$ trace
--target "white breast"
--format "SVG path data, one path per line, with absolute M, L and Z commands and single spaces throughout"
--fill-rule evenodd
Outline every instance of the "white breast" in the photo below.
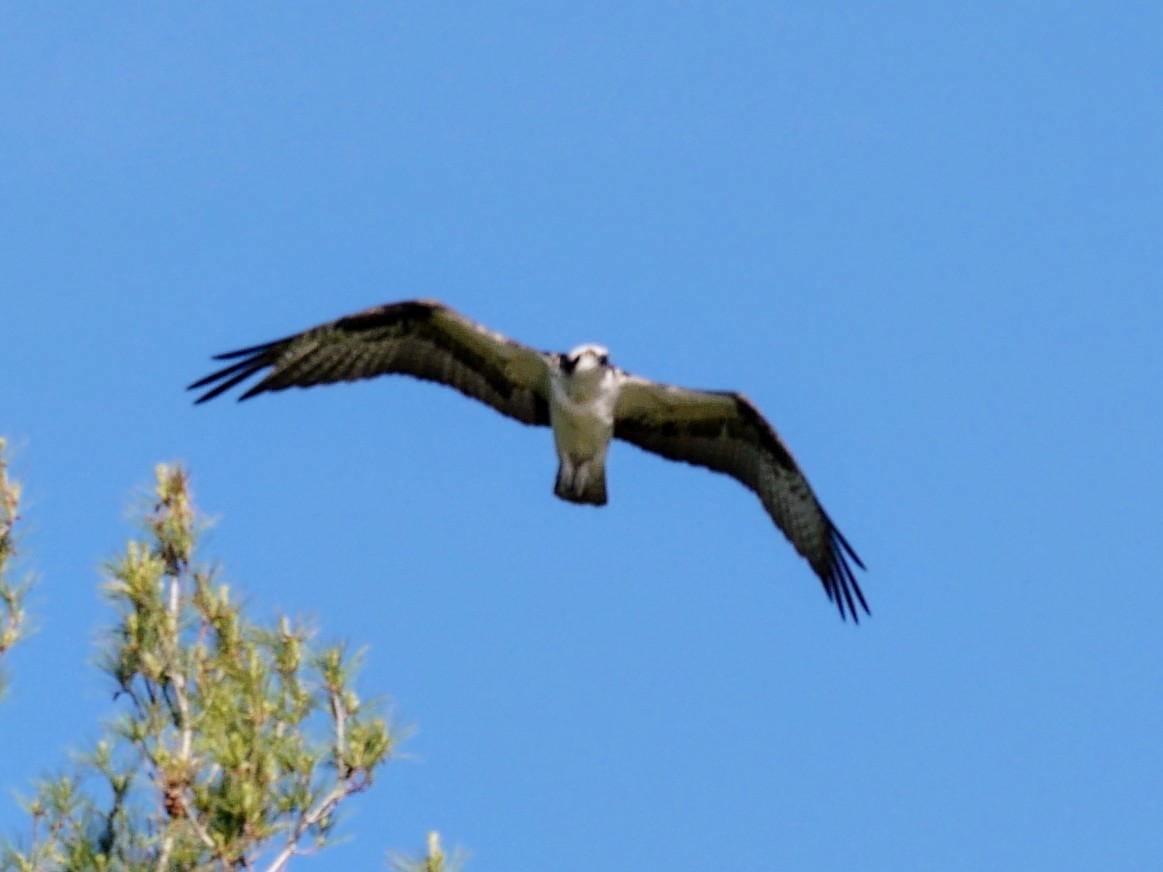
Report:
M 604 369 L 571 376 L 561 372 L 552 372 L 550 382 L 550 419 L 559 455 L 565 455 L 575 459 L 586 459 L 604 456 L 613 433 L 614 413 L 618 390 L 617 376 L 613 371 Z

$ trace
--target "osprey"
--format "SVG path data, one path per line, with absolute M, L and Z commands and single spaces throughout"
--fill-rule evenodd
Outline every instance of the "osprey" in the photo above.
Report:
M 189 386 L 189 390 L 207 389 L 195 402 L 202 404 L 266 369 L 260 380 L 241 395 L 240 401 L 264 392 L 399 374 L 444 384 L 523 423 L 551 427 L 559 464 L 553 493 L 566 501 L 601 506 L 607 502 L 605 459 L 611 439 L 618 438 L 647 451 L 732 476 L 757 495 L 770 517 L 810 565 L 844 618 L 859 619 L 857 606 L 870 613 L 849 561 L 865 566 L 824 510 L 785 444 L 751 402 L 740 393 L 692 390 L 648 381 L 611 365 L 606 347 L 584 344 L 564 354 L 538 351 L 483 327 L 439 302 L 423 300 L 380 305 L 272 342 L 218 355 L 214 359 L 236 361 Z

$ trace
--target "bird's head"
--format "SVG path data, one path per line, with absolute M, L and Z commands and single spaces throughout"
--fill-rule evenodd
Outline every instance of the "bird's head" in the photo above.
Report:
M 609 366 L 609 352 L 604 346 L 593 344 L 583 344 L 572 349 L 562 358 L 561 367 L 567 374 L 582 374 L 603 369 Z

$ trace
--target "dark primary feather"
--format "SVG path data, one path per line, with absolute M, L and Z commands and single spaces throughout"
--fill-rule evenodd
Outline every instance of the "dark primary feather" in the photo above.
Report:
M 771 518 L 802 556 L 806 558 L 842 615 L 859 621 L 858 605 L 871 614 L 848 559 L 863 569 L 863 563 L 818 502 L 805 476 L 774 429 L 745 396 L 736 393 L 687 390 L 627 376 L 616 410 L 614 436 L 665 458 L 690 463 L 732 476 L 757 494 Z
M 547 362 L 555 358 L 501 336 L 433 301 L 411 301 L 372 308 L 279 340 L 218 355 L 214 359 L 237 361 L 189 385 L 189 390 L 207 389 L 195 402 L 204 403 L 257 374 L 267 372 L 238 399 L 243 400 L 267 391 L 363 379 L 388 374 L 402 374 L 447 385 L 525 424 L 549 425 Z

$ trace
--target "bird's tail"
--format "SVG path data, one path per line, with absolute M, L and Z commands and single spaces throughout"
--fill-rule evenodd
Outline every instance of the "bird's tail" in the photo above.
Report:
M 604 464 L 592 460 L 575 465 L 564 462 L 559 464 L 554 490 L 555 495 L 564 500 L 575 503 L 599 506 L 607 504 L 607 494 Z

